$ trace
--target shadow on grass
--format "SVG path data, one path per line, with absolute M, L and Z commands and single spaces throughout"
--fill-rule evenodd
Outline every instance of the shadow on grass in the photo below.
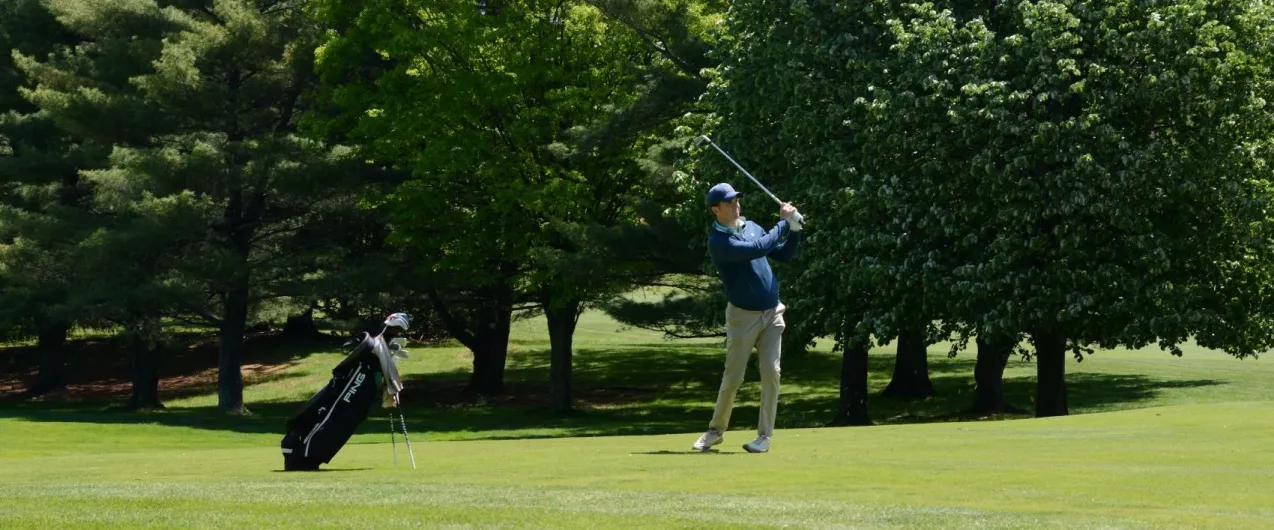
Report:
M 0 349 L 0 407 L 18 406 L 35 404 L 72 405 L 83 403 L 126 402 L 131 394 L 132 359 L 117 339 L 71 340 L 66 347 L 66 389 L 30 399 L 24 392 L 36 378 L 39 355 L 34 346 Z M 160 353 L 159 370 L 161 378 L 159 392 L 162 401 L 213 394 L 217 391 L 218 345 L 215 335 L 189 333 L 172 335 L 170 344 Z M 275 333 L 251 334 L 245 339 L 242 370 L 246 384 L 260 384 L 295 377 L 286 370 L 311 354 L 338 350 L 343 340 L 332 337 L 316 337 L 313 341 L 297 342 Z
M 673 451 L 665 450 L 645 452 L 633 452 L 628 454 L 635 455 L 666 455 L 689 456 L 712 455 L 743 455 L 748 453 L 740 451 L 736 452 L 724 452 L 717 449 L 713 449 L 707 452 L 690 450 L 684 451 Z
M 320 468 L 320 469 L 301 471 L 287 471 L 280 469 L 271 470 L 272 472 L 279 473 L 294 473 L 298 474 L 332 472 L 343 472 L 366 471 L 373 469 L 374 468 Z
M 468 371 L 407 375 L 402 403 L 412 432 L 447 438 L 517 439 L 568 436 L 639 435 L 700 432 L 707 427 L 719 384 L 723 360 L 718 346 L 655 343 L 633 345 L 624 349 L 579 349 L 574 360 L 574 396 L 577 407 L 571 414 L 557 415 L 548 411 L 548 351 L 538 350 L 510 355 L 504 396 L 476 402 L 465 397 Z M 247 403 L 253 414 L 245 417 L 224 417 L 212 407 L 182 408 L 145 413 L 108 411 L 101 407 L 71 404 L 23 403 L 0 408 L 0 417 L 42 421 L 113 423 L 145 423 L 236 432 L 282 434 L 284 422 L 300 408 L 309 394 L 291 401 Z M 930 373 L 937 395 L 921 401 L 896 400 L 878 395 L 892 376 L 893 356 L 881 353 L 869 357 L 870 413 L 875 423 L 913 423 L 970 419 L 958 415 L 973 401 L 972 358 L 930 357 Z M 823 353 L 808 353 L 783 359 L 783 390 L 776 427 L 782 429 L 827 426 L 837 408 L 840 357 Z M 1165 390 L 1226 384 L 1215 380 L 1161 380 L 1138 375 L 1077 373 L 1067 376 L 1071 410 L 1076 412 L 1152 400 Z M 731 428 L 750 429 L 757 423 L 759 390 L 756 362 L 751 363 L 737 398 Z M 1032 410 L 1034 377 L 1014 377 L 1004 380 L 1006 401 L 1023 409 Z M 389 428 L 388 411 L 377 406 L 359 427 L 357 433 L 382 433 Z M 214 393 L 215 385 L 202 390 Z

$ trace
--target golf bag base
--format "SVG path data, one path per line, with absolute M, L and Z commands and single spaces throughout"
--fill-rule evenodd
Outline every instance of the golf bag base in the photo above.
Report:
M 297 456 L 286 454 L 284 456 L 284 471 L 317 471 L 321 463 L 315 460 L 309 459 L 303 456 Z
M 332 372 L 332 378 L 286 424 L 286 432 L 281 442 L 285 471 L 312 471 L 331 461 L 367 417 L 373 405 L 377 403 L 383 384 L 383 373 L 378 359 L 373 350 L 373 338 L 365 332 L 363 339 Z

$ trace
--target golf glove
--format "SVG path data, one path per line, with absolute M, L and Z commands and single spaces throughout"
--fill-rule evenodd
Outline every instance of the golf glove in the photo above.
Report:
M 789 220 L 790 231 L 795 232 L 799 232 L 803 229 L 802 224 L 803 218 L 798 211 L 794 213 L 790 221 Z

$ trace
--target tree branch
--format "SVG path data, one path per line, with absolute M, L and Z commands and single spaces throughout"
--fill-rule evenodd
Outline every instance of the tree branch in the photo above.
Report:
M 477 351 L 477 339 L 475 335 L 471 333 L 456 319 L 435 288 L 431 286 L 426 293 L 428 297 L 439 317 L 443 322 L 449 333 L 470 350 Z
M 655 42 L 656 36 L 639 26 L 613 10 L 607 8 L 595 0 L 584 0 L 588 4 L 592 5 L 609 17 L 632 29 L 642 41 L 679 67 L 678 68 L 686 74 L 697 79 L 703 79 L 698 71 L 691 65 L 669 49 L 665 44 Z

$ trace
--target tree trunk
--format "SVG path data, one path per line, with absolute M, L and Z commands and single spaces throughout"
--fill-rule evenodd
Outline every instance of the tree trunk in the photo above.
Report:
M 511 324 L 511 307 L 497 311 L 492 320 L 486 321 L 491 332 L 480 339 L 478 348 L 474 349 L 474 371 L 469 384 L 469 392 L 480 396 L 490 397 L 502 394 L 504 390 L 503 386 L 508 347 L 508 340 Z
M 841 379 L 840 386 L 840 404 L 838 412 L 832 424 L 842 426 L 858 426 L 873 425 L 867 410 L 868 384 L 868 347 L 859 341 L 843 346 Z
M 976 339 L 977 349 L 977 356 L 974 373 L 975 385 L 975 398 L 971 412 L 978 414 L 998 414 L 1007 411 L 1003 390 L 1003 374 L 1014 345 L 1014 340 L 997 337 L 989 339 L 979 335 Z
M 254 185 L 246 181 L 246 164 L 243 132 L 235 122 L 229 131 L 226 181 L 227 199 L 222 221 L 225 248 L 234 259 L 224 294 L 225 298 L 219 338 L 218 410 L 224 414 L 237 415 L 249 415 L 250 411 L 244 406 L 243 393 L 242 361 L 252 278 L 250 260 L 254 238 L 266 205 L 268 172 L 258 172 Z M 231 93 L 238 93 L 242 82 L 242 73 L 238 65 L 232 65 L 227 72 L 227 86 Z
M 223 413 L 235 415 L 250 415 L 243 402 L 243 381 L 241 369 L 248 307 L 249 289 L 246 275 L 240 273 L 227 293 L 224 313 L 220 331 L 219 345 L 218 410 Z
M 40 318 L 38 325 L 38 342 L 37 347 L 40 353 L 40 363 L 36 380 L 27 393 L 33 397 L 65 389 L 66 385 L 67 338 L 72 322 L 62 322 L 55 319 Z M 79 187 L 80 179 L 79 171 L 71 169 L 63 172 L 58 190 L 58 200 L 61 205 L 69 209 L 84 209 L 80 202 L 85 192 Z
M 41 326 L 38 332 L 38 343 L 37 347 L 40 353 L 40 361 L 38 374 L 35 383 L 27 390 L 30 396 L 39 396 L 64 389 L 66 385 L 66 343 L 70 325 L 62 322 L 41 322 Z
M 1068 405 L 1065 379 L 1066 337 L 1058 332 L 1049 330 L 1037 331 L 1032 334 L 1035 344 L 1037 370 L 1036 417 L 1064 416 L 1068 414 Z
M 572 411 L 572 385 L 573 335 L 579 319 L 581 302 L 577 300 L 570 300 L 558 307 L 550 307 L 545 310 L 551 343 L 550 362 L 550 387 L 549 406 L 551 411 L 564 414 Z
M 490 350 L 493 346 L 490 341 L 482 340 L 479 346 L 470 348 L 473 355 L 473 370 L 465 392 L 468 396 L 479 396 L 490 397 L 499 393 L 494 387 L 494 377 L 490 372 L 494 372 L 494 363 L 492 359 L 496 354 Z
M 469 383 L 468 392 L 479 396 L 489 397 L 502 394 L 507 356 L 512 313 L 512 290 L 502 286 L 489 290 L 490 303 L 481 313 L 484 318 L 479 321 L 471 337 L 469 346 L 474 355 L 474 371 Z
M 156 319 L 146 318 L 129 326 L 133 329 L 126 330 L 133 369 L 132 394 L 126 408 L 130 410 L 148 410 L 163 409 L 164 405 L 160 402 L 158 394 L 160 349 L 158 343 L 160 322 Z
M 321 334 L 316 325 L 314 319 L 314 307 L 312 306 L 301 313 L 297 315 L 291 315 L 287 319 L 281 334 L 288 340 L 304 342 L 319 338 Z
M 478 293 L 482 306 L 472 313 L 469 319 L 460 318 L 452 309 L 437 289 L 431 288 L 428 294 L 431 302 L 449 334 L 470 350 L 473 355 L 473 371 L 465 391 L 466 395 L 490 397 L 502 393 L 512 313 L 513 291 L 502 283 Z
M 484 337 L 474 346 L 470 348 L 474 356 L 473 361 L 473 371 L 466 392 L 472 395 L 490 397 L 502 394 L 504 390 L 503 385 L 511 317 L 511 310 L 502 318 L 498 318 L 494 321 L 490 322 L 492 331 L 488 336 Z
M 903 399 L 923 399 L 935 394 L 928 371 L 926 338 L 924 328 L 906 330 L 898 336 L 896 359 L 893 375 L 890 384 L 882 391 L 884 396 Z

